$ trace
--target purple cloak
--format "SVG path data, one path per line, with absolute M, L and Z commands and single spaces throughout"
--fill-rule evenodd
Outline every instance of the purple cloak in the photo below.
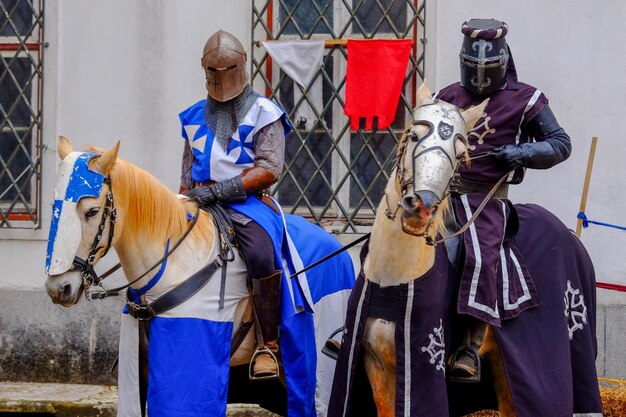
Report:
M 595 331 L 595 276 L 591 259 L 577 237 L 551 213 L 536 204 L 516 205 L 520 227 L 512 242 L 519 250 L 534 280 L 540 305 L 525 311 L 517 317 L 502 322 L 502 328 L 494 328 L 501 351 L 517 417 L 571 417 L 575 415 L 601 417 L 601 404 L 595 364 L 597 351 Z M 459 337 L 451 334 L 462 319 L 453 312 L 458 288 L 457 272 L 448 261 L 444 245 L 439 245 L 435 265 L 426 276 L 400 287 L 396 326 L 397 371 L 396 394 L 396 417 L 427 417 L 460 416 L 482 408 L 495 407 L 493 390 L 486 384 L 446 384 L 444 373 L 434 364 L 426 351 L 439 341 L 446 360 Z M 328 417 L 376 416 L 371 390 L 363 369 L 361 343 L 374 285 L 360 274 L 350 297 L 343 341 L 335 373 Z M 483 382 L 489 382 L 488 368 L 484 368 Z M 368 250 L 364 247 L 363 258 Z

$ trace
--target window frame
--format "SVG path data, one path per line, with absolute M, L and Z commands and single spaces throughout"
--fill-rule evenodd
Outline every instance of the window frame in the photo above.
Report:
M 326 29 L 320 34 L 314 30 L 306 33 L 284 34 L 280 27 L 282 0 L 254 0 L 252 10 L 253 18 L 252 33 L 253 47 L 251 63 L 251 78 L 257 91 L 264 89 L 267 96 L 280 102 L 280 82 L 286 77 L 268 55 L 263 56 L 262 40 L 326 39 L 325 59 L 333 55 L 332 78 L 333 82 L 332 113 L 332 125 L 329 129 L 333 146 L 325 152 L 331 157 L 330 192 L 332 201 L 324 206 L 313 206 L 306 201 L 306 193 L 301 193 L 295 206 L 285 206 L 285 211 L 302 215 L 322 225 L 334 223 L 339 226 L 333 231 L 341 233 L 360 233 L 363 226 L 371 226 L 380 197 L 373 198 L 368 195 L 376 191 L 367 184 L 356 185 L 355 180 L 363 181 L 364 176 L 359 177 L 352 154 L 367 153 L 361 157 L 372 159 L 372 167 L 379 171 L 373 179 L 387 183 L 395 155 L 375 155 L 372 146 L 363 143 L 359 148 L 351 149 L 353 140 L 371 140 L 377 136 L 392 135 L 397 142 L 410 119 L 411 111 L 415 105 L 415 94 L 418 84 L 418 78 L 424 79 L 424 61 L 426 37 L 425 16 L 425 0 L 405 0 L 406 26 L 384 33 L 363 31 L 354 33 L 356 12 L 348 7 L 360 7 L 361 2 L 349 2 L 351 6 L 339 0 L 329 0 L 333 11 L 332 30 Z M 355 130 L 345 127 L 349 122 L 343 111 L 345 100 L 345 77 L 347 66 L 346 39 L 413 39 L 409 76 L 405 80 L 399 106 L 406 106 L 404 127 L 391 126 L 387 129 L 375 131 Z M 273 190 L 274 195 L 280 199 L 281 187 L 287 176 L 291 182 L 297 182 L 294 173 L 286 172 Z M 327 134 L 321 130 L 317 133 L 312 129 L 299 136 L 300 142 L 297 146 L 301 148 L 314 133 Z M 360 187 L 358 201 L 352 204 L 351 187 Z M 372 158 L 379 158 L 374 167 Z M 285 162 L 289 172 L 289 161 Z M 322 8 L 316 3 L 313 7 Z M 311 160 L 311 165 L 318 164 Z M 301 87 L 294 85 L 294 89 Z M 260 2 L 262 7 L 257 7 Z
M 1 6 L 5 21 L 5 29 L 9 24 L 9 30 L 13 32 L 13 36 L 0 36 L 0 53 L 3 66 L 3 77 L 11 77 L 14 71 L 7 68 L 16 59 L 26 59 L 30 61 L 25 85 L 30 89 L 30 93 L 24 102 L 28 107 L 27 112 L 28 123 L 14 127 L 10 120 L 13 110 L 9 109 L 17 100 L 8 103 L 8 108 L 4 109 L 10 118 L 2 117 L 3 122 L 0 129 L 4 133 L 13 134 L 18 141 L 20 147 L 24 145 L 24 134 L 31 134 L 27 165 L 18 177 L 29 172 L 30 191 L 27 196 L 23 196 L 21 191 L 17 189 L 17 194 L 13 199 L 3 200 L 0 204 L 0 230 L 7 229 L 39 229 L 41 225 L 42 179 L 41 161 L 42 157 L 43 103 L 43 80 L 44 76 L 43 55 L 43 50 L 45 46 L 44 29 L 44 0 L 22 0 L 7 8 L 5 4 Z M 28 6 L 30 21 L 27 25 L 23 34 L 12 19 L 13 13 L 20 6 Z M 17 179 L 11 179 L 12 186 L 17 188 Z M 18 98 L 24 98 L 20 84 Z M 5 170 L 0 165 L 0 174 Z M 8 161 L 7 166 L 11 166 L 12 161 Z M 0 194 L 9 190 L 0 190 Z

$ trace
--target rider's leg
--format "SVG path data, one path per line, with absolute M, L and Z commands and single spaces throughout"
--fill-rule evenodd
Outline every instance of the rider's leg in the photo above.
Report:
M 458 382 L 480 382 L 480 358 L 478 354 L 480 348 L 484 342 L 488 324 L 473 317 L 468 316 L 467 336 L 464 343 L 455 353 L 451 358 L 451 362 L 450 376 L 451 380 Z
M 252 283 L 253 301 L 255 308 L 259 330 L 257 334 L 258 346 L 253 358 L 255 358 L 251 374 L 255 378 L 265 378 L 278 376 L 278 364 L 274 355 L 278 352 L 278 334 L 280 315 L 280 286 L 282 272 L 275 269 L 273 243 L 263 228 L 253 221 L 244 224 L 234 223 L 238 242 L 246 260 L 248 268 L 248 274 Z
M 264 278 L 252 280 L 253 296 L 258 319 L 258 324 L 260 328 L 261 340 L 258 341 L 257 353 L 253 364 L 252 377 L 259 378 L 278 377 L 278 366 L 276 355 L 279 349 L 278 341 L 280 309 L 280 286 L 282 271 L 277 271 L 272 275 Z M 271 355 L 266 349 L 272 352 Z
M 461 286 L 458 303 L 460 313 L 468 313 L 465 323 L 467 334 L 462 346 L 450 357 L 450 380 L 458 382 L 479 382 L 481 377 L 480 372 L 480 359 L 478 352 L 484 341 L 488 320 L 499 324 L 500 314 L 498 310 L 499 288 L 498 282 L 502 280 L 500 263 L 502 242 L 505 235 L 505 221 L 507 217 L 508 207 L 503 203 L 496 202 L 489 212 L 483 211 L 473 222 L 474 233 L 467 233 L 463 234 L 466 255 L 461 278 Z M 469 302 L 472 298 L 493 307 L 493 311 L 479 310 L 470 306 Z M 464 213 L 466 208 L 470 213 L 473 205 L 480 201 L 481 197 L 477 200 L 468 199 L 468 205 L 462 204 L 454 212 L 458 215 Z M 466 216 L 459 219 L 461 223 L 468 221 Z

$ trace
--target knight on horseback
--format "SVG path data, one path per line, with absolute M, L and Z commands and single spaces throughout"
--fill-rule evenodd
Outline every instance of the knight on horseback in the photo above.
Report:
M 466 255 L 457 304 L 458 312 L 465 315 L 467 334 L 462 345 L 450 359 L 450 377 L 454 382 L 480 382 L 480 362 L 478 351 L 483 343 L 487 325 L 500 326 L 502 321 L 516 317 L 523 311 L 536 306 L 538 302 L 532 280 L 517 249 L 508 241 L 517 228 L 517 214 L 507 195 L 508 185 L 522 183 L 526 168 L 547 169 L 567 159 L 571 151 L 570 138 L 558 123 L 548 104 L 548 99 L 539 89 L 518 81 L 511 51 L 505 39 L 509 27 L 503 22 L 492 19 L 472 19 L 462 24 L 463 42 L 459 56 L 461 81 L 448 86 L 434 96 L 464 109 L 490 98 L 484 114 L 468 137 L 470 164 L 462 164 L 451 186 L 451 200 L 456 222 L 461 225 L 467 223 L 493 188 L 494 193 L 462 238 Z
M 246 260 L 257 324 L 257 350 L 253 356 L 251 379 L 273 378 L 279 376 L 277 360 L 280 313 L 280 285 L 282 272 L 275 267 L 272 239 L 258 223 L 256 216 L 277 216 L 281 213 L 269 197 L 267 190 L 281 176 L 284 159 L 285 137 L 291 129 L 284 111 L 272 101 L 255 93 L 248 81 L 246 52 L 238 39 L 230 33 L 220 30 L 208 38 L 200 60 L 206 76 L 207 98 L 183 111 L 180 116 L 185 143 L 182 160 L 180 193 L 198 201 L 201 207 L 217 203 L 224 206 L 232 219 L 238 246 Z M 249 199 L 256 199 L 264 203 L 255 215 L 247 215 L 228 206 L 237 203 L 244 203 Z

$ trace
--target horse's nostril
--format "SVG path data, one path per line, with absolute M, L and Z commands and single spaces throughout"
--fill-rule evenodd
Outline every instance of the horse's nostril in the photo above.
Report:
M 72 289 L 70 284 L 65 284 L 59 291 L 59 299 L 62 301 L 67 301 L 71 297 Z
M 418 198 L 421 200 L 422 204 L 425 209 L 430 209 L 436 207 L 439 202 L 439 199 L 435 193 L 431 191 L 427 190 L 423 190 L 416 193 Z
M 402 198 L 401 203 L 403 210 L 407 211 L 408 212 L 415 213 L 419 208 L 418 204 L 418 200 L 414 194 L 410 195 L 408 195 Z

